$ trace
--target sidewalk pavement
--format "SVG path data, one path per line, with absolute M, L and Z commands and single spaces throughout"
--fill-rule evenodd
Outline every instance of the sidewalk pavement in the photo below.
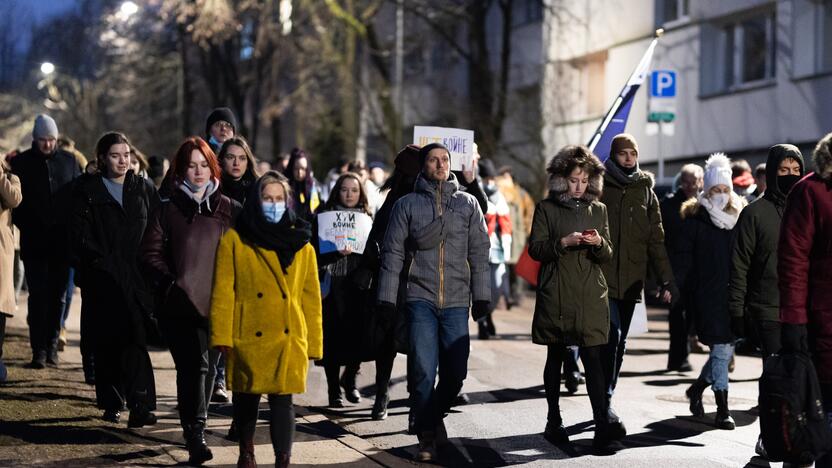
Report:
M 26 295 L 21 296 L 19 310 L 7 323 L 7 334 L 3 357 L 9 371 L 8 382 L 0 388 L 0 467 L 34 466 L 51 467 L 90 466 L 159 466 L 186 465 L 188 456 L 183 441 L 176 409 L 176 387 L 174 363 L 167 350 L 151 350 L 156 379 L 158 424 L 134 430 L 126 427 L 128 413 L 124 412 L 118 425 L 101 420 L 102 411 L 96 408 L 94 388 L 84 383 L 79 344 L 80 295 L 76 292 L 67 324 L 68 345 L 60 355 L 61 361 L 58 369 L 31 370 L 24 367 L 31 358 L 26 321 Z M 380 449 L 346 430 L 312 408 L 301 394 L 295 398 L 297 427 L 292 456 L 292 466 L 396 467 L 414 464 Z M 215 457 L 204 466 L 236 466 L 238 451 L 236 444 L 225 439 L 231 420 L 231 404 L 211 404 L 206 437 Z M 256 457 L 261 466 L 271 466 L 274 461 L 267 419 L 268 405 L 263 401 L 255 441 Z

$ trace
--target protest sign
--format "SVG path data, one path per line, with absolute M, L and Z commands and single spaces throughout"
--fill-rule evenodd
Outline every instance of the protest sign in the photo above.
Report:
M 354 253 L 363 253 L 369 233 L 372 227 L 372 218 L 364 213 L 353 211 L 329 211 L 317 215 L 319 242 L 319 252 L 322 254 L 345 249 L 348 245 Z
M 451 155 L 451 170 L 457 171 L 462 170 L 463 165 L 470 170 L 473 163 L 474 145 L 474 132 L 470 130 L 451 128 L 423 126 L 414 126 L 414 136 L 413 140 L 416 145 L 423 146 L 433 143 L 441 143 L 448 149 Z

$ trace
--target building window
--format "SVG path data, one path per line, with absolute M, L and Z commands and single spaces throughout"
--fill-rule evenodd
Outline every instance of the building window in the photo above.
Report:
M 544 9 L 543 0 L 517 0 L 511 3 L 513 9 L 512 14 L 512 26 L 516 27 L 532 23 L 543 21 L 543 13 Z
M 792 32 L 793 36 L 792 55 L 794 77 L 799 78 L 832 71 L 832 0 L 794 0 Z
M 771 80 L 775 77 L 775 14 L 771 11 L 752 15 L 732 22 L 706 25 L 702 29 L 702 49 L 701 54 L 702 90 L 704 94 L 723 92 L 743 87 L 749 84 Z
M 656 5 L 656 11 L 657 25 L 660 26 L 677 21 L 686 20 L 689 15 L 689 0 L 657 0 Z
M 819 11 L 816 17 L 818 22 L 817 28 L 818 36 L 817 46 L 819 71 L 832 71 L 832 0 L 826 0 L 818 4 Z

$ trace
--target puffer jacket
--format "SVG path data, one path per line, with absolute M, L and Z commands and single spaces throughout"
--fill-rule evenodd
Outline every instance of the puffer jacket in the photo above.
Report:
M 776 145 L 770 149 L 767 164 L 768 170 L 766 176 L 768 184 L 764 195 L 751 203 L 741 212 L 737 225 L 733 231 L 731 273 L 729 287 L 729 308 L 732 316 L 740 317 L 748 313 L 756 320 L 779 321 L 779 296 L 777 278 L 777 248 L 786 195 L 779 190 L 777 183 L 777 169 L 784 158 L 792 158 L 799 162 L 802 172 L 803 168 L 802 156 L 797 148 L 784 145 Z
M 158 293 L 164 296 L 172 285 L 182 289 L 201 316 L 208 317 L 210 312 L 211 290 L 209 286 L 213 281 L 215 256 L 220 239 L 233 223 L 241 208 L 238 203 L 221 194 L 218 188 L 199 203 L 180 189 L 176 187 L 168 200 L 164 198 L 149 220 L 141 245 L 141 260 L 145 271 Z
M 706 208 L 696 199 L 690 199 L 683 204 L 681 213 L 684 223 L 679 244 L 683 267 L 678 271 L 679 282 L 684 285 L 683 295 L 686 310 L 693 317 L 698 337 L 701 342 L 708 345 L 731 343 L 735 340 L 730 325 L 730 315 L 728 309 L 728 288 L 731 259 L 731 242 L 732 230 L 718 227 L 713 222 Z M 730 203 L 740 211 L 745 204 L 745 200 L 732 192 Z
M 806 325 L 810 350 L 822 385 L 832 385 L 832 154 L 829 150 L 829 145 L 819 144 L 814 153 L 814 160 L 817 171 L 808 175 L 794 186 L 788 196 L 782 221 L 778 247 L 778 275 L 780 298 L 780 322 L 797 325 Z
M 483 214 L 475 198 L 471 195 L 461 191 L 455 176 L 451 174 L 449 180 L 441 182 L 429 181 L 420 175 L 417 179 L 414 192 L 401 198 L 394 206 L 382 247 L 382 264 L 380 274 L 378 296 L 378 301 L 396 304 L 399 284 L 399 275 L 403 267 L 406 251 L 411 250 L 406 245 L 406 240 L 420 237 L 424 229 L 438 217 L 444 216 L 444 239 L 433 248 L 411 251 L 413 257 L 407 276 L 407 301 L 425 300 L 440 308 L 469 307 L 471 300 L 489 301 L 491 297 L 488 260 L 490 244 Z

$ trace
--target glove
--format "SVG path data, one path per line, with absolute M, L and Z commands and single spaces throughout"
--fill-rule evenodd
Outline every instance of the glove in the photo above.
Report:
M 380 321 L 388 324 L 394 322 L 397 310 L 395 304 L 388 302 L 379 302 L 375 308 L 375 312 L 379 320 Z
M 476 322 L 486 317 L 490 311 L 489 310 L 490 301 L 477 300 L 473 302 L 471 311 L 472 317 Z
M 781 342 L 783 350 L 792 352 L 809 353 L 807 330 L 805 324 L 797 324 L 781 323 Z
M 745 325 L 743 316 L 732 316 L 730 324 L 731 330 L 736 338 L 743 338 L 745 335 Z

